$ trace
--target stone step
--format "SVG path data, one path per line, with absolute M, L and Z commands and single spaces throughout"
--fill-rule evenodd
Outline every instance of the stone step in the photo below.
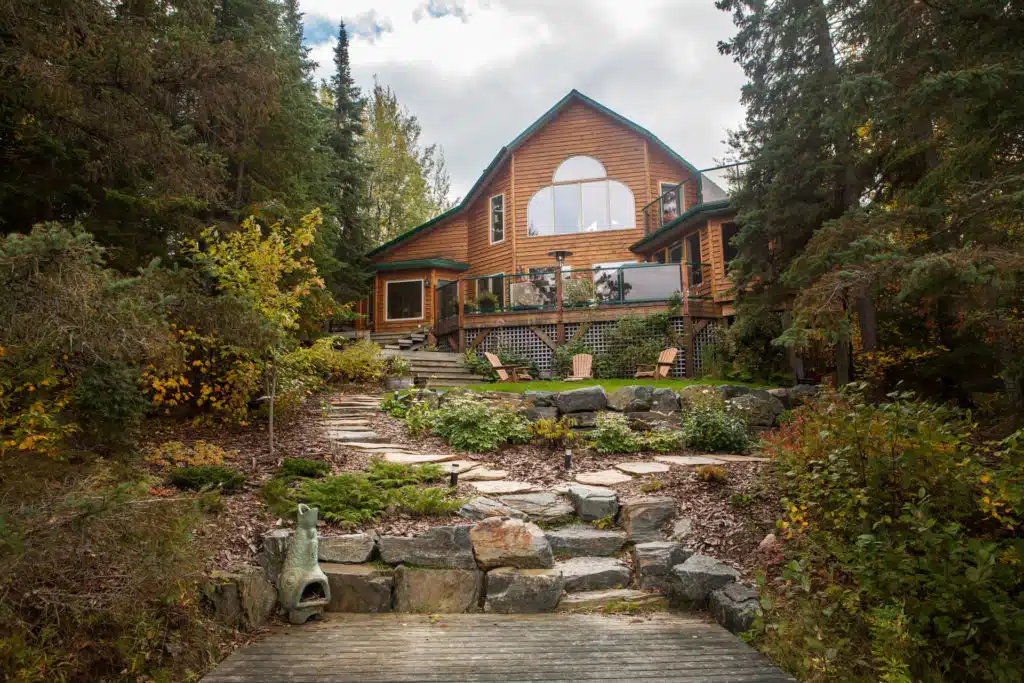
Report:
M 429 351 L 407 351 L 400 354 L 383 354 L 386 355 L 400 355 L 410 361 L 422 359 L 425 360 L 437 359 L 462 361 L 462 354 L 449 352 Z
M 380 451 L 401 452 L 408 451 L 411 447 L 406 445 L 378 442 L 376 443 L 368 441 L 356 441 L 346 443 L 346 446 L 359 450 L 374 451 Z
M 342 431 L 328 430 L 328 438 L 333 441 L 350 444 L 359 443 L 364 443 L 384 440 L 384 438 L 372 431 Z
M 588 557 L 584 556 L 556 562 L 555 569 L 561 571 L 565 581 L 565 592 L 570 593 L 628 587 L 632 581 L 632 574 L 630 568 L 621 560 L 611 557 Z
M 624 532 L 616 530 L 601 530 L 588 525 L 578 524 L 547 531 L 546 535 L 555 557 L 584 557 L 611 556 L 620 552 L 627 542 L 627 536 Z
M 443 387 L 457 387 L 472 384 L 481 384 L 487 381 L 486 380 L 478 377 L 463 379 L 428 379 L 426 385 L 428 388 Z
M 611 613 L 636 611 L 661 610 L 667 608 L 667 602 L 663 594 L 657 593 L 651 593 L 633 589 L 613 589 L 609 590 L 588 591 L 571 593 L 564 596 L 559 603 L 556 611 L 565 612 L 573 612 L 598 610 Z
M 522 493 L 527 493 L 536 491 L 541 487 L 531 483 L 515 481 L 477 481 L 471 482 L 472 487 L 482 493 L 487 494 L 506 495 Z
M 384 459 L 389 462 L 403 464 L 421 464 L 444 463 L 448 461 L 457 460 L 462 456 L 459 454 L 422 454 L 400 453 L 388 452 L 384 454 Z

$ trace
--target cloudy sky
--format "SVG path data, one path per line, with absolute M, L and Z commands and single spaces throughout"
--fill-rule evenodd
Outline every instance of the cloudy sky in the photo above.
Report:
M 717 52 L 716 43 L 734 32 L 729 16 L 715 8 L 713 0 L 301 0 L 307 41 L 324 77 L 329 76 L 338 20 L 344 18 L 350 34 L 350 55 L 357 84 L 368 90 L 375 76 L 395 90 L 399 98 L 422 122 L 424 144 L 437 142 L 444 148 L 451 174 L 453 199 L 465 193 L 501 146 L 510 141 L 573 87 L 652 131 L 700 169 L 714 165 L 726 155 L 726 131 L 737 126 L 744 113 L 737 99 L 744 79 L 737 65 Z

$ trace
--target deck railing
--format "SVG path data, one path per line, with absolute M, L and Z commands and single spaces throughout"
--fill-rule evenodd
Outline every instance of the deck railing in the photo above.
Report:
M 660 229 L 686 212 L 701 204 L 717 201 L 728 198 L 747 164 L 741 162 L 711 168 L 699 171 L 697 175 L 672 187 L 642 209 L 643 227 L 645 236 Z

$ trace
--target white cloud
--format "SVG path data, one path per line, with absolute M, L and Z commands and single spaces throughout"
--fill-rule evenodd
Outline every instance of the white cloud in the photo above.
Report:
M 731 20 L 708 0 L 396 0 L 350 0 L 343 4 L 332 0 L 300 0 L 304 12 L 337 21 L 343 12 L 347 23 L 376 9 L 375 24 L 391 27 L 376 34 L 373 41 L 354 39 L 349 46 L 356 82 L 365 89 L 371 87 L 375 73 L 422 122 L 424 143 L 438 142 L 444 147 L 452 175 L 454 196 L 464 194 L 495 153 L 574 87 L 655 133 L 698 167 L 710 166 L 726 154 L 726 130 L 739 124 L 743 113 L 738 101 L 743 77 L 738 67 L 717 52 L 716 42 L 733 34 Z M 312 57 L 321 64 L 320 75 L 329 76 L 333 40 L 313 46 Z

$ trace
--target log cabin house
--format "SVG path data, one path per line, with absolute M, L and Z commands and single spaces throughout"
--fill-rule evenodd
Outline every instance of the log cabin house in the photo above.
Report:
M 599 350 L 604 333 L 621 317 L 665 310 L 673 296 L 682 299 L 681 315 L 671 321 L 684 342 L 673 375 L 691 377 L 700 361 L 700 343 L 710 343 L 715 325 L 732 314 L 732 288 L 726 273 L 735 226 L 727 194 L 709 173 L 698 170 L 649 131 L 573 89 L 508 145 L 501 149 L 459 205 L 367 253 L 373 275 L 372 294 L 358 305 L 366 328 L 379 338 L 414 332 L 430 335 L 442 351 L 488 350 L 503 344 L 534 360 L 542 372 L 550 368 L 553 348 L 574 338 L 583 338 L 592 349 Z

